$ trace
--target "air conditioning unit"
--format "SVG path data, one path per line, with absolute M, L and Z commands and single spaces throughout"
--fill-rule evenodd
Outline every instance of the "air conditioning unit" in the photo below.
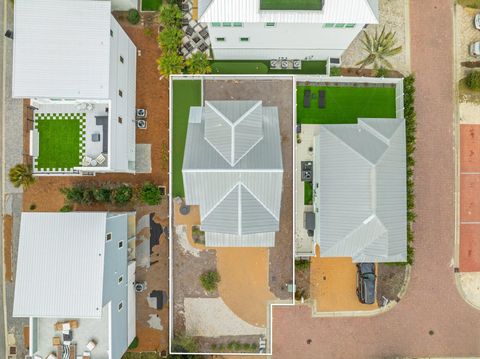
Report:
M 144 119 L 139 119 L 137 120 L 136 121 L 136 127 L 139 129 L 147 129 L 147 121 Z
M 146 109 L 138 108 L 140 109 L 136 109 L 136 117 L 139 118 L 146 118 L 147 116 L 147 111 Z
M 340 67 L 341 65 L 341 59 L 339 58 L 329 58 L 329 61 L 330 67 Z

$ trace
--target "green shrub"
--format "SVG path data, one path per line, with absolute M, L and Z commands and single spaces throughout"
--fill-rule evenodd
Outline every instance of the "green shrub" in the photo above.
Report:
M 212 343 L 210 346 L 210 347 L 214 352 L 217 348 L 217 344 L 216 343 Z
M 384 67 L 379 67 L 379 68 L 375 70 L 375 76 L 380 78 L 381 77 L 387 77 L 388 73 L 388 69 Z
M 337 67 L 331 67 L 330 70 L 330 76 L 340 76 L 341 74 L 341 68 Z
M 158 36 L 157 41 L 161 48 L 163 52 L 174 52 L 176 53 L 181 45 L 182 40 L 183 36 L 183 32 L 178 28 L 170 27 L 171 28 L 166 28 L 160 32 Z
M 30 208 L 31 211 L 35 210 L 37 207 L 38 206 L 34 203 L 32 203 L 29 208 Z
M 94 203 L 95 201 L 93 190 L 89 188 L 85 188 L 83 191 L 83 194 L 81 204 L 86 205 L 90 205 Z
M 306 259 L 296 259 L 295 262 L 295 267 L 297 270 L 304 271 L 309 270 L 310 266 L 310 260 Z
M 234 342 L 232 341 L 233 342 L 229 342 L 227 345 L 227 349 L 232 350 L 233 350 Z
M 140 15 L 137 9 L 133 9 L 133 8 L 128 11 L 127 19 L 130 24 L 135 25 L 139 23 L 140 21 Z
M 240 343 L 236 341 L 234 341 L 232 346 L 234 351 L 238 351 L 241 350 L 242 346 L 241 343 Z
M 172 351 L 175 352 L 191 353 L 195 353 L 199 351 L 199 347 L 198 343 L 195 338 L 184 335 L 180 335 L 182 336 L 177 336 L 173 338 L 172 343 Z M 182 358 L 189 358 L 194 356 L 182 356 Z
M 471 71 L 467 76 L 466 81 L 466 85 L 471 89 L 476 90 L 480 89 L 480 71 Z
M 251 347 L 249 343 L 243 343 L 242 345 L 242 349 L 245 351 L 250 351 L 251 349 Z
M 155 185 L 149 182 L 145 182 L 142 186 L 139 193 L 139 197 L 141 201 L 149 205 L 157 205 L 160 203 L 161 199 L 160 189 Z
M 60 191 L 65 197 L 67 202 L 71 204 L 73 203 L 77 203 L 79 204 L 83 203 L 84 193 L 84 188 L 81 186 L 72 186 L 74 187 L 60 189 Z
M 256 343 L 252 343 L 250 346 L 252 351 L 256 351 L 257 349 L 257 344 Z
M 203 288 L 209 292 L 214 291 L 217 287 L 217 286 L 221 279 L 219 274 L 217 271 L 213 270 L 214 271 L 208 271 L 203 273 L 200 277 L 200 281 Z
M 23 187 L 23 189 L 26 189 L 34 183 L 35 183 L 36 179 L 33 175 L 32 168 L 31 166 L 22 164 L 18 164 L 9 169 L 9 177 L 10 181 L 15 188 Z
M 186 62 L 187 70 L 189 74 L 207 74 L 211 72 L 212 71 L 208 57 L 205 53 L 199 52 L 195 52 Z
M 131 201 L 133 195 L 133 191 L 131 186 L 127 185 L 123 185 L 121 186 L 116 188 L 113 192 L 113 201 L 118 205 L 124 205 Z
M 138 337 L 135 337 L 131 343 L 130 344 L 128 348 L 129 349 L 134 349 L 138 347 L 139 341 Z
M 70 205 L 67 204 L 65 205 L 62 207 L 61 207 L 59 211 L 62 212 L 71 212 L 73 209 L 74 208 Z
M 102 188 L 97 188 L 93 190 L 93 194 L 95 201 L 99 202 L 100 203 L 110 203 L 112 198 L 112 190 L 108 188 L 104 187 L 100 187 Z
M 163 6 L 162 7 L 160 11 L 160 23 L 164 25 L 166 27 L 176 27 L 176 28 L 180 27 L 182 15 L 182 13 L 179 7 L 175 4 L 167 4 Z

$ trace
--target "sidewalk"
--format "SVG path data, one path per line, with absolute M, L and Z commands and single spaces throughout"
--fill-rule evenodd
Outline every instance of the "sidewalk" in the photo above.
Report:
M 27 352 L 23 343 L 23 334 L 24 326 L 28 324 L 28 319 L 11 318 L 13 304 L 14 282 L 6 280 L 4 276 L 5 264 L 11 263 L 11 268 L 7 268 L 5 272 L 15 274 L 21 209 L 22 211 L 22 190 L 14 188 L 8 180 L 8 170 L 16 164 L 23 162 L 23 116 L 22 99 L 11 99 L 12 87 L 12 40 L 2 36 L 2 105 L 2 119 L 1 123 L 2 133 L 2 145 L 0 154 L 2 161 L 2 185 L 1 189 L 2 203 L 1 209 L 2 219 L 6 215 L 11 215 L 13 218 L 11 238 L 11 248 L 4 248 L 5 241 L 2 241 L 2 255 L 3 263 L 1 275 L 4 290 L 0 301 L 3 309 L 0 313 L 1 326 L 0 345 L 0 353 L 5 353 L 5 358 L 9 346 L 16 346 L 17 358 L 23 358 Z M 4 34 L 7 29 L 13 30 L 13 1 L 5 0 L 1 8 L 2 30 Z M 5 253 L 11 255 L 11 260 L 4 258 Z M 3 219 L 0 223 L 3 235 Z M 7 348 L 4 346 L 7 339 Z

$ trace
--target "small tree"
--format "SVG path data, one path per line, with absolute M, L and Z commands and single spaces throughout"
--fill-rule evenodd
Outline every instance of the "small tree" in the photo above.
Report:
M 165 27 L 176 27 L 176 28 L 180 27 L 182 15 L 182 13 L 179 7 L 175 4 L 165 4 L 167 5 L 163 5 L 160 11 L 160 20 L 161 24 Z
M 364 37 L 361 41 L 364 47 L 364 51 L 368 54 L 365 58 L 356 64 L 361 66 L 363 68 L 369 65 L 373 64 L 374 68 L 376 69 L 382 66 L 392 70 L 392 64 L 386 59 L 401 52 L 403 46 L 397 46 L 395 37 L 396 33 L 392 31 L 385 32 L 385 25 L 379 35 L 376 29 L 373 38 L 364 30 Z
M 218 284 L 221 280 L 220 275 L 216 270 L 211 270 L 213 271 L 208 271 L 203 273 L 200 277 L 200 281 L 203 288 L 209 292 L 213 291 L 217 288 Z
M 9 178 L 11 182 L 15 188 L 19 188 L 21 185 L 25 190 L 34 183 L 35 183 L 36 179 L 33 175 L 31 166 L 22 164 L 18 164 L 10 169 L 9 174 Z
M 161 48 L 163 52 L 177 52 L 181 44 L 183 36 L 183 32 L 179 29 L 174 27 L 163 29 L 158 36 L 157 41 Z
M 192 55 L 186 62 L 188 73 L 193 74 L 207 74 L 211 72 L 211 68 L 210 63 L 206 54 L 202 52 L 197 52 L 193 54 Z
M 133 8 L 128 11 L 127 19 L 130 24 L 135 25 L 139 23 L 140 21 L 140 15 L 137 9 L 133 9 Z
M 184 58 L 176 53 L 164 53 L 158 60 L 157 58 L 158 69 L 161 75 L 167 77 L 172 74 L 181 74 L 184 67 Z
M 124 205 L 131 201 L 133 195 L 133 191 L 131 186 L 127 185 L 122 185 L 114 190 L 113 195 L 113 199 L 116 204 L 120 205 Z
M 139 196 L 140 200 L 145 203 L 149 205 L 157 205 L 160 203 L 161 199 L 160 189 L 155 185 L 149 182 L 145 182 L 140 189 Z

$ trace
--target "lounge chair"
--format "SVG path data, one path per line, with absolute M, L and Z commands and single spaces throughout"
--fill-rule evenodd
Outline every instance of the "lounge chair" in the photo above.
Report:
M 303 106 L 306 108 L 310 108 L 311 91 L 310 89 L 306 89 L 304 92 Z
M 318 95 L 318 108 L 325 108 L 325 104 L 326 94 L 325 90 L 319 90 Z

